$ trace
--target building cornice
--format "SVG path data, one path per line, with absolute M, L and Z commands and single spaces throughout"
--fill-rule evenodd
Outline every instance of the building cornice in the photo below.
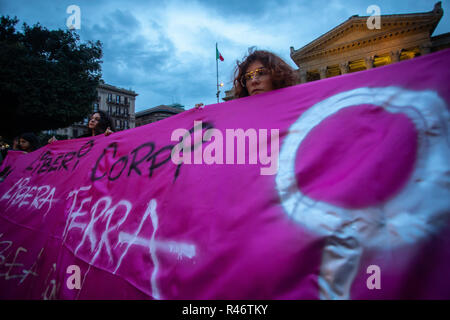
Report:
M 99 89 L 103 89 L 109 91 L 113 91 L 119 93 L 130 95 L 135 97 L 139 95 L 135 92 L 134 91 L 116 87 L 114 86 L 103 83 L 100 83 L 98 87 Z
M 349 19 L 300 49 L 296 50 L 291 46 L 291 58 L 298 64 L 305 61 L 315 59 L 324 55 L 337 54 L 360 47 L 368 46 L 373 44 L 380 40 L 385 40 L 388 38 L 402 37 L 407 34 L 416 33 L 422 31 L 428 31 L 431 35 L 442 17 L 443 13 L 441 6 L 441 2 L 438 2 L 432 11 L 425 13 L 382 15 L 382 27 L 387 28 L 385 31 L 375 32 L 367 29 L 366 23 L 369 16 L 360 17 L 352 15 Z M 335 45 L 330 41 L 335 41 L 356 30 L 367 30 L 368 35 L 364 37 Z M 320 48 L 328 45 L 330 47 Z

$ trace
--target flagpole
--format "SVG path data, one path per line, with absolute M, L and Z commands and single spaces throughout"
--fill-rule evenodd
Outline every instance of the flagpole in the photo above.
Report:
M 216 82 L 217 90 L 217 95 L 216 93 L 217 99 L 217 103 L 219 103 L 219 89 L 218 72 L 218 59 L 217 55 L 218 49 L 218 45 L 216 41 L 216 54 L 215 52 L 216 58 L 216 68 L 217 84 Z

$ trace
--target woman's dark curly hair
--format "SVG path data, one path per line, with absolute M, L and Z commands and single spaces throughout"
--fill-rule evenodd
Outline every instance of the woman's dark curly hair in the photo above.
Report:
M 25 140 L 29 142 L 31 151 L 33 151 L 39 148 L 40 148 L 40 144 L 39 139 L 34 133 L 30 132 L 27 132 L 20 135 L 20 138 Z
M 297 75 L 293 68 L 289 66 L 286 62 L 276 55 L 270 52 L 262 50 L 257 50 L 243 58 L 242 62 L 237 61 L 237 66 L 235 70 L 235 77 L 233 82 L 235 90 L 235 97 L 240 98 L 249 96 L 247 88 L 242 86 L 241 79 L 245 73 L 249 65 L 254 62 L 257 61 L 261 62 L 265 68 L 269 69 L 271 74 L 273 89 L 279 89 L 297 84 Z
M 111 117 L 105 112 L 101 110 L 92 113 L 91 116 L 97 113 L 100 115 L 100 119 L 95 129 L 95 135 L 101 134 L 105 133 L 106 130 L 109 126 L 110 130 L 115 131 L 115 128 L 114 123 Z

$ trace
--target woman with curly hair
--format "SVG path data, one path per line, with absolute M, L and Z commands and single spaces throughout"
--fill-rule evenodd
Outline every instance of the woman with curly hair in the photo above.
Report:
M 32 152 L 40 147 L 39 139 L 38 138 L 35 134 L 31 132 L 27 132 L 20 135 L 19 140 L 19 150 L 26 152 L 24 153 L 28 153 Z
M 114 131 L 114 126 L 112 118 L 104 111 L 99 110 L 92 113 L 89 119 L 88 126 L 87 124 L 88 133 L 81 135 L 76 138 L 90 137 L 105 133 L 105 137 L 115 132 Z M 58 140 L 54 136 L 48 140 L 48 143 L 52 143 Z
M 297 84 L 297 75 L 293 68 L 289 66 L 286 62 L 276 55 L 270 52 L 262 50 L 257 50 L 250 54 L 241 62 L 237 61 L 237 66 L 235 72 L 234 86 L 235 90 L 235 97 L 240 98 L 254 95 L 265 92 L 290 86 Z
M 95 136 L 103 133 L 107 136 L 114 132 L 113 120 L 111 118 L 106 112 L 100 110 L 93 113 L 90 117 L 88 124 L 88 133 L 78 137 L 78 138 L 85 137 Z

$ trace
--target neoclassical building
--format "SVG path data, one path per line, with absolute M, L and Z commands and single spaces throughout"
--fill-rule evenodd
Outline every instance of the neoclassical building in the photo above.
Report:
M 450 47 L 450 32 L 433 37 L 432 35 L 443 15 L 443 11 L 440 1 L 434 5 L 433 11 L 423 13 L 380 15 L 380 29 L 370 29 L 367 22 L 370 16 L 362 16 L 354 15 L 344 22 L 303 47 L 299 49 L 290 48 L 290 56 L 298 67 L 299 82 L 302 83 L 382 66 L 444 49 Z M 233 99 L 234 92 L 233 88 L 226 92 L 226 97 L 222 99 L 226 101 Z
M 450 47 L 450 32 L 433 38 L 432 35 L 443 15 L 443 10 L 439 1 L 431 12 L 406 14 L 380 15 L 380 29 L 370 29 L 367 23 L 369 16 L 354 16 L 303 47 L 296 51 L 292 46 L 290 56 L 298 67 L 300 83 L 321 79 L 347 73 L 369 69 L 409 59 Z

